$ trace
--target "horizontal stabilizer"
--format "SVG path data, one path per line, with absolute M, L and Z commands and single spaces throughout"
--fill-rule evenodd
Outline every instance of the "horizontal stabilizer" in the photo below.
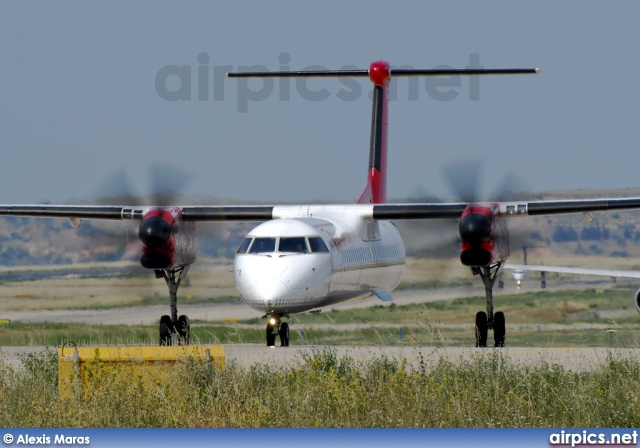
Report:
M 541 72 L 538 68 L 509 68 L 505 69 L 390 69 L 389 72 L 392 77 L 397 76 L 454 76 L 465 75 L 469 76 L 488 75 L 537 74 Z M 370 70 L 355 69 L 357 70 L 326 70 L 304 71 L 279 71 L 247 72 L 232 72 L 226 74 L 230 78 L 273 77 L 370 77 Z
M 393 299 L 389 292 L 385 290 L 374 290 L 373 293 L 375 295 L 382 301 L 385 302 L 391 302 L 394 300 Z

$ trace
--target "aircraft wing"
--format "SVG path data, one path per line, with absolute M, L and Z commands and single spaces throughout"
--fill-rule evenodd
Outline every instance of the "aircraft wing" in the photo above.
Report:
M 579 200 L 523 201 L 498 202 L 499 208 L 499 215 L 503 217 L 511 217 L 577 213 L 586 213 L 598 211 L 640 209 L 640 197 L 630 198 L 586 199 Z M 408 219 L 459 218 L 468 204 L 462 203 L 449 203 L 439 204 L 418 203 L 414 204 L 379 204 L 373 205 L 373 219 Z
M 320 204 L 298 205 L 226 205 L 204 206 L 175 206 L 181 209 L 183 221 L 264 221 L 285 217 L 310 217 L 316 214 L 331 214 L 337 212 L 370 220 L 402 220 L 458 218 L 469 204 L 463 203 L 386 203 L 384 204 Z M 76 219 L 134 220 L 141 220 L 147 212 L 155 207 L 145 206 L 65 205 L 36 204 L 34 205 L 0 205 L 0 216 L 54 217 Z M 499 206 L 499 217 L 516 217 L 552 214 L 585 213 L 601 211 L 640 209 L 640 197 L 630 198 L 592 199 L 553 201 L 515 201 L 494 203 Z
M 551 266 L 537 265 L 520 265 L 506 264 L 502 267 L 505 269 L 529 271 L 536 271 L 560 273 L 578 274 L 583 275 L 604 276 L 618 278 L 631 278 L 640 279 L 640 271 L 618 270 L 592 269 L 576 267 Z
M 79 219 L 124 220 L 141 220 L 148 211 L 157 207 L 84 205 L 50 205 L 0 205 L 0 216 L 20 216 Z M 188 221 L 263 221 L 273 219 L 274 206 L 248 205 L 250 206 L 175 206 L 183 211 L 183 220 Z

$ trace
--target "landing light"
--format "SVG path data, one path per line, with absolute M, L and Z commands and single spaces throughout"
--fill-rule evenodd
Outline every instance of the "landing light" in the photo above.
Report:
M 270 324 L 273 325 L 277 324 L 276 323 L 276 319 L 275 318 L 271 318 L 270 320 Z

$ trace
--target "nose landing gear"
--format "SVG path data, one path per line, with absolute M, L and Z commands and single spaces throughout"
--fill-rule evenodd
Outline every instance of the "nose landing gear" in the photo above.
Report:
M 280 318 L 285 316 L 271 316 L 267 325 L 266 330 L 266 345 L 270 347 L 275 346 L 276 337 L 279 336 L 282 347 L 289 346 L 289 342 L 290 336 L 289 326 L 287 322 L 281 322 Z

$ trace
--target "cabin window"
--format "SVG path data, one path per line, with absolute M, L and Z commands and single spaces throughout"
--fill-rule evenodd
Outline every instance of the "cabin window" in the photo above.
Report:
M 244 254 L 248 251 L 247 250 L 253 239 L 254 238 L 245 238 L 242 242 L 237 251 L 238 254 Z
M 281 237 L 279 241 L 279 252 L 307 253 L 308 251 L 305 237 Z
M 315 253 L 318 252 L 330 252 L 321 237 L 309 237 L 309 245 L 311 249 L 311 252 Z
M 254 239 L 254 241 L 249 250 L 249 253 L 256 253 L 275 252 L 275 245 L 276 237 L 259 237 Z

